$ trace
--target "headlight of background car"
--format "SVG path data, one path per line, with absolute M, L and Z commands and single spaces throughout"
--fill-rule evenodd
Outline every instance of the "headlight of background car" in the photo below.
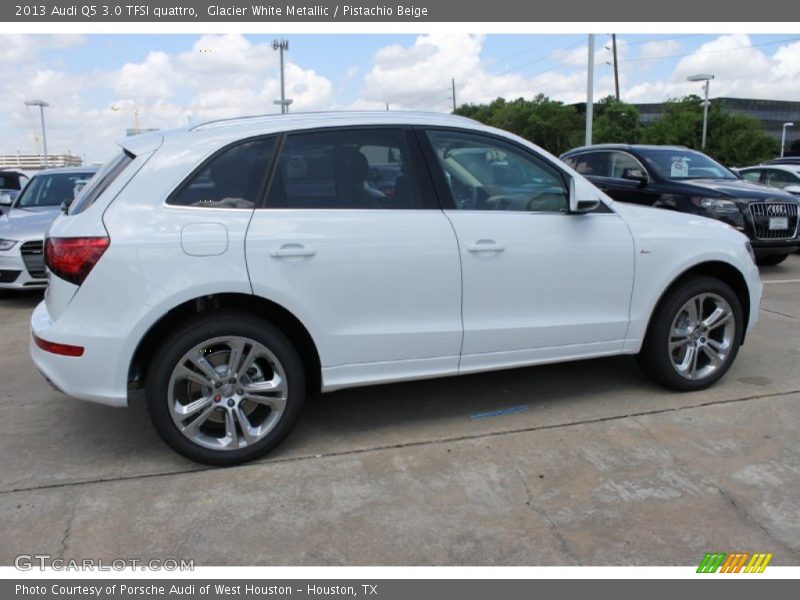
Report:
M 739 213 L 739 210 L 735 202 L 728 200 L 713 198 L 694 197 L 691 199 L 693 204 L 711 213 L 720 214 Z
M 17 241 L 16 240 L 4 239 L 0 239 L 0 251 L 5 251 L 9 250 L 14 247 L 17 243 Z

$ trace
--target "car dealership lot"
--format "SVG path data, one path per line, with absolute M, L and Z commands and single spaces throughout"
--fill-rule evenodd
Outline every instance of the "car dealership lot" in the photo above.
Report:
M 792 255 L 783 265 L 761 270 L 766 284 L 759 324 L 723 381 L 704 393 L 678 394 L 655 388 L 637 369 L 633 359 L 624 357 L 336 392 L 310 402 L 296 430 L 276 451 L 257 463 L 228 469 L 210 469 L 182 459 L 156 438 L 141 402 L 128 411 L 93 405 L 63 397 L 46 385 L 27 356 L 28 316 L 42 295 L 7 295 L 0 298 L 0 330 L 3 334 L 0 440 L 0 564 L 11 564 L 16 554 L 46 554 L 67 558 L 186 558 L 199 565 L 250 564 L 693 564 L 708 550 L 774 552 L 773 564 L 798 564 L 800 553 L 800 292 L 800 256 Z

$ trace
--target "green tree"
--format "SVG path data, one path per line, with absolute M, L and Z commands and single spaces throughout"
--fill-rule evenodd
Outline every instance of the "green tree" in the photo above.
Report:
M 619 101 L 613 96 L 607 96 L 598 103 L 595 108 L 597 116 L 594 121 L 593 128 L 593 143 L 635 143 L 639 141 L 642 129 L 640 122 L 640 113 L 634 105 Z
M 775 140 L 764 133 L 758 120 L 746 116 L 726 113 L 721 102 L 712 102 L 709 108 L 707 140 L 705 152 L 722 163 L 731 166 L 744 166 L 757 163 L 774 156 L 778 145 Z M 641 138 L 644 143 L 655 144 L 682 145 L 701 151 L 702 143 L 703 113 L 703 99 L 694 94 L 680 99 L 674 99 L 664 103 L 662 117 L 656 121 L 643 128 Z
M 552 100 L 541 93 L 530 100 L 520 98 L 510 101 L 499 98 L 488 104 L 476 104 L 463 105 L 457 108 L 456 114 L 469 117 L 491 126 L 501 128 L 521 136 L 557 155 L 580 144 L 583 127 L 583 119 L 574 106 L 566 106 L 561 102 Z

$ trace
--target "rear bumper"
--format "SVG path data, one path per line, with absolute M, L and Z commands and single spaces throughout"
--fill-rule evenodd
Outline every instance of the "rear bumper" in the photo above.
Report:
M 127 405 L 127 380 L 119 377 L 118 360 L 124 345 L 124 340 L 109 337 L 93 336 L 91 331 L 81 334 L 75 334 L 53 322 L 48 312 L 45 302 L 41 302 L 34 311 L 31 318 L 31 336 L 29 344 L 31 357 L 38 370 L 53 387 L 69 396 L 106 405 L 121 407 Z M 64 356 L 46 351 L 35 344 L 33 335 L 47 341 L 80 346 L 86 349 L 81 357 Z

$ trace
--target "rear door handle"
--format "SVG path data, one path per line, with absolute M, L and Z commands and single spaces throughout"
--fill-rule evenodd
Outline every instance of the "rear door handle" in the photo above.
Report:
M 307 248 L 304 245 L 295 243 L 281 245 L 278 249 L 272 251 L 270 255 L 275 258 L 307 257 L 312 257 L 316 254 L 315 250 Z
M 505 246 L 489 239 L 481 239 L 472 244 L 467 247 L 467 251 L 475 253 L 486 252 L 495 252 L 497 253 L 505 251 Z

